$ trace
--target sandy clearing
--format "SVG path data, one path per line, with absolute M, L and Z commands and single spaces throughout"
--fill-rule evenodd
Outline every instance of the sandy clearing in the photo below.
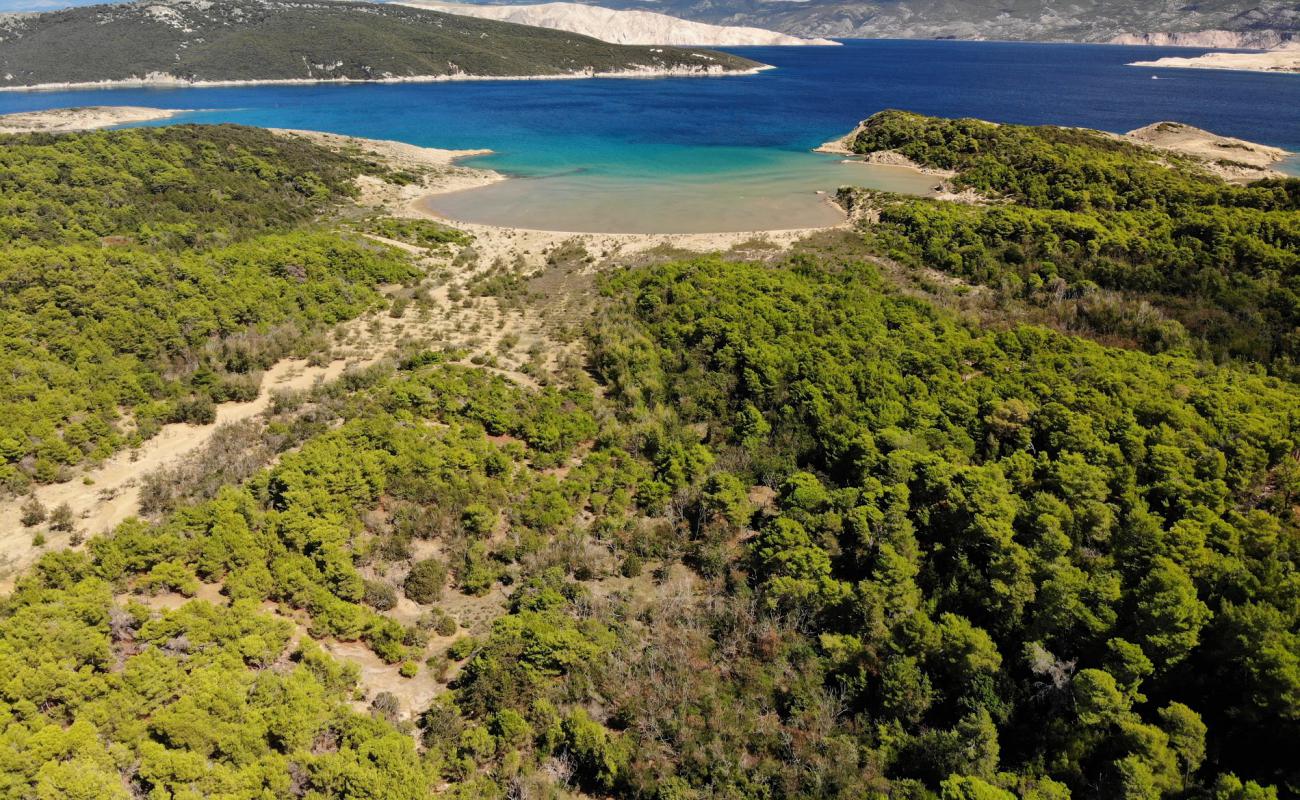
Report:
M 54 133 L 82 131 L 132 123 L 163 120 L 188 112 L 184 110 L 177 110 L 130 106 L 95 106 L 87 107 L 44 110 L 0 115 L 0 133 L 9 134 L 41 132 Z
M 378 355 L 358 361 L 338 359 L 324 366 L 312 366 L 302 359 L 286 359 L 274 365 L 264 373 L 259 394 L 253 401 L 219 404 L 215 423 L 208 425 L 169 424 L 138 448 L 119 452 L 97 467 L 80 472 L 72 480 L 38 487 L 33 493 L 48 510 L 66 502 L 73 510 L 79 534 L 87 537 L 106 532 L 138 512 L 141 478 L 152 471 L 175 463 L 206 444 L 219 426 L 252 418 L 268 409 L 274 392 L 309 389 L 318 381 L 329 381 L 339 376 L 349 364 L 363 365 L 377 360 Z M 20 497 L 0 502 L 0 590 L 3 594 L 11 588 L 13 575 L 36 561 L 44 552 L 69 546 L 72 534 L 40 529 L 46 538 L 44 547 L 31 546 L 35 529 L 24 528 L 20 523 L 20 509 L 26 498 Z
M 1256 180 L 1267 177 L 1280 177 L 1284 174 L 1272 168 L 1292 155 L 1284 149 L 1220 135 L 1179 122 L 1162 121 L 1129 132 L 1122 138 L 1149 148 L 1171 152 L 1190 157 L 1202 163 L 1205 169 L 1225 180 L 1236 182 Z
M 400 216 L 421 217 L 440 221 L 471 233 L 477 238 L 473 248 L 486 260 L 511 259 L 521 255 L 530 264 L 541 263 L 546 252 L 569 242 L 578 242 L 595 256 L 606 259 L 636 255 L 660 248 L 667 248 L 698 253 L 724 252 L 744 243 L 762 241 L 784 249 L 810 234 L 847 227 L 847 222 L 832 226 L 783 230 L 759 230 L 734 232 L 654 234 L 632 233 L 604 233 L 536 230 L 489 225 L 452 219 L 435 214 L 416 201 L 402 209 Z

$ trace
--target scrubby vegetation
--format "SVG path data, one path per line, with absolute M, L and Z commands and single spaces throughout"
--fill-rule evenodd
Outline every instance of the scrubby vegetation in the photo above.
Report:
M 1282 376 L 1177 352 L 1126 350 L 1012 321 L 986 328 L 893 286 L 872 260 L 808 246 L 755 264 L 712 257 L 613 272 L 586 317 L 587 371 L 558 369 L 542 389 L 525 387 L 456 353 L 410 343 L 397 357 L 277 402 L 267 418 L 228 429 L 192 460 L 150 476 L 141 495 L 145 513 L 77 550 L 46 553 L 0 606 L 0 786 L 12 797 L 549 797 L 982 800 L 1266 800 L 1300 794 L 1293 742 L 1300 740 L 1300 558 L 1297 387 Z M 200 249 L 145 248 L 178 264 L 300 233 L 254 234 Z M 20 511 L 34 525 L 59 512 L 29 500 Z M 869 235 L 858 256 L 885 240 Z
M 248 482 L 149 525 L 131 522 L 79 555 L 49 555 L 7 602 L 0 637 L 16 643 L 35 609 L 76 607 L 109 648 L 60 662 L 98 681 L 141 658 L 172 660 L 178 676 L 130 735 L 102 722 L 97 739 L 126 743 L 143 788 L 172 778 L 143 764 L 207 754 L 207 781 L 242 762 L 206 737 L 173 738 L 168 703 L 219 652 L 256 710 L 265 681 L 298 680 L 326 706 L 341 679 L 288 657 L 275 619 L 251 611 L 268 599 L 286 615 L 298 610 L 312 638 L 362 641 L 409 680 L 431 680 L 460 664 L 450 689 L 419 713 L 421 756 L 396 746 L 373 780 L 449 780 L 460 797 L 575 788 L 621 796 L 1053 797 L 1272 796 L 1257 784 L 1293 786 L 1296 693 L 1295 528 L 1294 388 L 1284 382 L 1189 359 L 1113 350 L 1032 327 L 984 334 L 912 300 L 891 297 L 870 267 L 800 258 L 778 268 L 706 260 L 627 273 L 608 283 L 612 307 L 592 328 L 594 364 L 610 395 L 598 403 L 588 389 L 528 391 L 473 367 L 448 366 L 435 354 L 415 354 L 394 374 L 372 369 L 313 397 L 315 434 Z M 456 633 L 440 612 L 413 626 L 386 617 L 396 579 L 409 599 L 438 609 L 439 590 L 472 596 L 506 583 L 507 609 L 483 637 L 462 637 L 440 656 L 428 637 Z M 322 767 L 294 742 L 343 739 L 344 713 L 295 715 L 288 741 L 270 728 L 243 729 L 262 764 L 291 764 L 301 792 Z M 77 693 L 41 694 L 34 683 L 12 725 L 95 718 Z M 231 606 L 146 612 L 133 597 L 163 591 L 192 595 L 200 583 L 219 585 Z M 243 620 L 229 639 L 195 641 L 195 617 Z M 18 675 L 47 657 L 14 644 Z M 414 543 L 435 541 L 446 560 L 415 559 Z M 112 627 L 123 614 L 164 636 Z M 368 723 L 362 740 L 390 741 L 389 728 Z M 196 716 L 195 730 L 234 730 Z
M 215 402 L 251 399 L 258 391 L 260 371 L 295 349 L 306 333 L 357 315 L 378 299 L 374 284 L 401 280 L 413 274 L 407 262 L 379 246 L 309 226 L 322 209 L 352 193 L 352 178 L 368 165 L 300 141 L 257 130 L 222 126 L 138 130 L 57 137 L 8 137 L 0 153 L 0 369 L 7 377 L 0 391 L 0 483 L 19 490 L 30 481 L 57 480 L 65 469 L 151 435 L 166 421 L 211 422 Z
M 908 262 L 946 271 L 970 281 L 1005 288 L 1010 294 L 1044 297 L 1104 287 L 1156 304 L 1205 344 L 1205 353 L 1266 364 L 1278 373 L 1293 376 L 1300 356 L 1300 320 L 1295 283 L 1300 271 L 1300 179 L 1262 180 L 1246 186 L 1231 185 L 1207 174 L 1190 161 L 1154 152 L 1097 132 L 1063 128 L 996 125 L 976 120 L 944 120 L 900 112 L 883 112 L 871 118 L 850 145 L 858 153 L 895 150 L 921 164 L 959 172 L 954 183 L 1003 202 L 983 206 L 877 197 L 881 226 L 874 233 L 881 250 Z M 1159 351 L 1180 344 L 1179 330 L 1143 321 L 1140 302 L 1126 311 L 1134 340 Z M 1116 328 L 1123 320 L 1099 320 L 1098 326 Z
M 463 231 L 429 220 L 389 217 L 381 217 L 367 222 L 363 229 L 371 233 L 418 247 L 430 248 L 448 244 L 464 246 L 472 243 L 473 237 Z

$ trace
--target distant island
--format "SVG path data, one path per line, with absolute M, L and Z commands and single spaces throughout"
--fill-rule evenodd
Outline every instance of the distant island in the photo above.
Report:
M 185 0 L 92 6 L 39 14 L 11 15 L 0 18 L 0 89 L 128 85 L 191 85 L 276 82 L 371 81 L 391 82 L 526 77 L 566 78 L 600 76 L 711 75 L 747 73 L 764 67 L 755 61 L 709 50 L 618 45 L 575 34 L 393 5 L 358 2 L 311 3 L 304 0 L 232 0 L 218 4 Z
M 474 3 L 442 2 L 438 0 L 407 0 L 400 5 L 443 11 L 455 14 L 573 32 L 617 44 L 700 46 L 835 46 L 837 42 L 822 38 L 803 38 L 761 28 L 694 22 L 665 14 L 639 10 L 618 10 L 572 2 L 554 2 L 524 5 L 486 5 Z
M 1246 53 L 1222 52 L 1214 52 L 1194 57 L 1165 57 L 1153 60 L 1132 62 L 1130 66 L 1147 67 L 1234 70 L 1292 73 L 1300 73 L 1300 42 L 1295 42 L 1285 46 L 1260 52 Z

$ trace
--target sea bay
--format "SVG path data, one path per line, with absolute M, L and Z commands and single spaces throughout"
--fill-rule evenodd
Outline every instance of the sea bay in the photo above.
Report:
M 326 131 L 447 148 L 490 148 L 494 154 L 466 162 L 524 179 L 437 198 L 429 209 L 455 219 L 561 230 L 684 231 L 789 228 L 832 223 L 837 213 L 826 200 L 841 184 L 923 193 L 934 179 L 842 162 L 840 157 L 809 152 L 818 144 L 850 130 L 858 120 L 887 107 L 945 116 L 971 116 L 1002 122 L 1073 125 L 1122 132 L 1159 120 L 1177 120 L 1232 136 L 1300 151 L 1300 79 L 1292 75 L 1128 67 L 1128 62 L 1171 54 L 1197 55 L 1204 49 L 942 41 L 859 40 L 824 48 L 733 48 L 729 50 L 776 66 L 760 74 L 719 78 L 610 79 L 403 84 L 336 84 L 2 93 L 0 113 L 82 105 L 137 105 L 194 110 L 158 124 L 228 122 Z

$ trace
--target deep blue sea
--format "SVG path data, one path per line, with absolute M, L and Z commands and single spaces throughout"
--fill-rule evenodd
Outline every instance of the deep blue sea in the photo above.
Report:
M 944 116 L 971 116 L 1002 122 L 1063 124 L 1121 132 L 1159 120 L 1179 120 L 1220 133 L 1300 151 L 1300 75 L 1127 67 L 1126 62 L 1169 55 L 1195 55 L 1205 50 L 1112 46 L 939 41 L 857 40 L 840 47 L 728 48 L 778 68 L 742 77 L 277 86 L 188 89 L 132 89 L 0 94 L 0 112 L 96 104 L 142 105 L 197 110 L 173 121 L 224 122 L 321 130 L 449 148 L 491 148 L 495 154 L 472 162 L 530 179 L 507 218 L 482 220 L 550 227 L 564 223 L 563 209 L 528 217 L 552 183 L 554 202 L 581 214 L 604 213 L 589 229 L 649 229 L 660 210 L 695 217 L 720 204 L 732 206 L 725 219 L 702 219 L 693 227 L 771 227 L 768 214 L 791 214 L 787 228 L 809 221 L 791 211 L 802 203 L 815 207 L 815 192 L 862 180 L 864 167 L 807 152 L 878 110 L 895 107 Z M 493 207 L 512 205 L 507 191 Z

